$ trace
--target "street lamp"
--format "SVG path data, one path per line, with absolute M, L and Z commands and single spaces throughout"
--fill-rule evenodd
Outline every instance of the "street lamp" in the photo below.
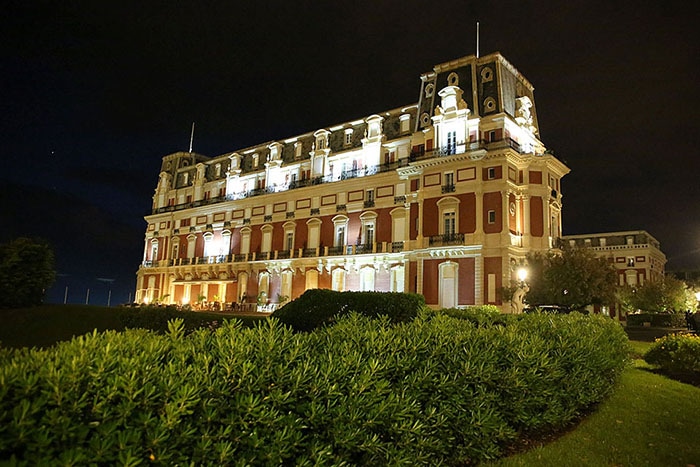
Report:
M 517 276 L 520 282 L 521 286 L 523 286 L 527 278 L 528 272 L 526 268 L 522 267 L 517 270 Z

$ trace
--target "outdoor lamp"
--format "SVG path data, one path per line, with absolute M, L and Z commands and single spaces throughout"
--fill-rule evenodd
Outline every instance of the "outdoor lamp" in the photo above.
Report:
M 526 268 L 522 267 L 524 268 L 519 268 L 517 271 L 517 276 L 520 282 L 523 283 L 525 282 L 528 273 Z

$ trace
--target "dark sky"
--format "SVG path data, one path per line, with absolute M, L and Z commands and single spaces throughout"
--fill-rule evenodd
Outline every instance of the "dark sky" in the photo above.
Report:
M 60 277 L 49 298 L 61 302 L 69 285 L 69 301 L 84 302 L 90 287 L 90 303 L 106 303 L 107 290 L 113 288 L 112 303 L 126 302 L 135 285 L 135 273 L 142 256 L 145 223 L 163 154 L 188 149 L 192 121 L 196 122 L 194 151 L 212 156 L 273 139 L 281 139 L 418 101 L 419 75 L 439 63 L 476 52 L 476 21 L 480 22 L 480 55 L 499 51 L 534 85 L 541 140 L 573 170 L 562 180 L 564 234 L 645 229 L 657 238 L 670 261 L 666 269 L 700 268 L 700 168 L 698 6 L 696 2 L 526 1 L 400 1 L 338 2 L 332 1 L 126 2 L 88 1 L 44 2 L 21 0 L 4 6 L 0 23 L 0 145 L 3 169 L 0 173 L 0 214 L 3 224 L 1 240 L 23 235 L 47 237 L 55 245 Z

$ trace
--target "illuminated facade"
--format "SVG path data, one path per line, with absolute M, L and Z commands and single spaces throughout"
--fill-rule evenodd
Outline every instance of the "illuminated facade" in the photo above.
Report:
M 423 294 L 430 306 L 445 307 L 501 303 L 501 288 L 515 280 L 516 267 L 530 251 L 548 250 L 560 239 L 562 200 L 560 181 L 570 170 L 547 150 L 538 137 L 537 113 L 531 84 L 497 52 L 483 57 L 469 56 L 438 65 L 420 77 L 419 102 L 286 139 L 268 142 L 212 158 L 184 151 L 165 156 L 147 224 L 143 262 L 137 273 L 137 301 L 185 304 L 201 300 L 224 303 L 278 303 L 298 296 L 308 289 L 403 291 Z
M 572 246 L 590 248 L 599 257 L 605 258 L 614 266 L 618 274 L 618 284 L 634 286 L 642 285 L 647 281 L 663 280 L 665 273 L 666 255 L 660 250 L 660 242 L 646 231 L 626 231 L 620 232 L 601 233 L 563 236 L 562 240 Z
M 572 246 L 589 248 L 599 257 L 607 259 L 616 269 L 618 276 L 618 286 L 628 285 L 633 287 L 641 285 L 648 281 L 663 280 L 665 273 L 666 257 L 660 248 L 660 242 L 646 231 L 624 231 L 616 232 L 575 235 L 567 235 L 562 237 L 562 241 Z M 624 320 L 625 316 L 621 313 L 618 304 L 610 307 L 596 307 L 591 311 L 604 313 L 616 318 Z

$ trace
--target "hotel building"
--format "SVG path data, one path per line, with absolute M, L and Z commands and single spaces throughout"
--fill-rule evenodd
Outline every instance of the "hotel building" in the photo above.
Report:
M 501 288 L 515 280 L 516 269 L 530 252 L 548 250 L 559 242 L 562 230 L 561 179 L 570 169 L 547 150 L 540 139 L 533 86 L 498 52 L 483 57 L 469 56 L 438 65 L 420 76 L 418 102 L 305 133 L 209 157 L 189 151 L 165 155 L 147 223 L 143 260 L 137 272 L 136 301 L 185 304 L 203 300 L 224 303 L 277 303 L 297 297 L 310 288 L 413 292 L 425 295 L 426 303 L 437 308 L 484 304 L 502 305 Z

